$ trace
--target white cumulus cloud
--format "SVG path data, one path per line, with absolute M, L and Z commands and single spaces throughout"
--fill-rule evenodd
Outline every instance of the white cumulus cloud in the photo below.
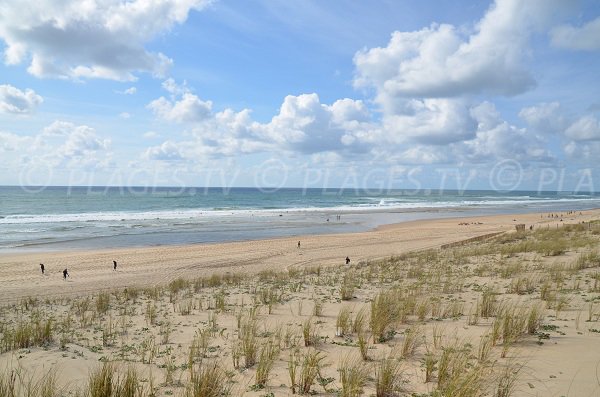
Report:
M 71 78 L 100 78 L 118 80 L 135 80 L 134 73 L 140 71 L 163 75 L 172 62 L 165 54 L 147 51 L 145 44 L 159 34 L 167 31 L 177 24 L 184 23 L 191 10 L 202 10 L 211 0 L 88 0 L 84 1 L 74 0 L 57 1 L 43 0 L 36 2 L 35 6 L 16 0 L 6 0 L 0 8 L 0 37 L 5 43 L 4 59 L 7 64 L 18 64 L 30 60 L 28 71 L 38 77 Z
M 371 115 L 363 102 L 346 98 L 337 101 L 330 105 L 321 103 L 317 94 L 287 95 L 283 102 L 278 113 L 268 123 L 259 123 L 252 119 L 250 110 L 246 109 L 237 112 L 229 108 L 219 112 L 210 112 L 210 106 L 191 106 L 206 102 L 201 101 L 193 94 L 186 92 L 180 101 L 171 101 L 162 97 L 148 105 L 160 117 L 172 121 L 189 121 L 193 123 L 189 133 L 195 140 L 177 143 L 169 141 L 168 146 L 160 145 L 149 148 L 143 155 L 147 158 L 167 160 L 177 158 L 171 155 L 177 146 L 181 157 L 196 158 L 208 156 L 229 156 L 270 151 L 284 151 L 290 153 L 311 154 L 332 151 L 361 151 L 366 147 L 357 137 L 370 126 Z
M 551 35 L 552 42 L 556 47 L 574 50 L 585 50 L 589 51 L 600 50 L 600 17 L 599 17 L 579 27 L 577 27 L 570 25 L 562 25 L 552 30 Z
M 183 122 L 198 122 L 206 119 L 212 114 L 212 101 L 202 101 L 198 96 L 186 91 L 179 100 L 170 100 L 162 96 L 148 104 L 148 108 L 154 112 L 156 116 L 168 121 Z
M 535 80 L 526 65 L 531 33 L 545 24 L 558 4 L 566 1 L 518 0 L 498 0 L 490 8 L 471 33 L 465 35 L 462 29 L 446 24 L 435 24 L 417 31 L 407 32 L 397 31 L 393 33 L 387 46 L 362 50 L 355 55 L 356 74 L 353 84 L 359 88 L 374 88 L 376 95 L 376 100 L 387 112 L 393 112 L 398 108 L 397 100 L 403 98 L 420 98 L 451 97 L 481 93 L 505 95 L 515 95 L 526 91 L 535 85 Z
M 591 115 L 585 115 L 577 120 L 566 129 L 565 134 L 567 137 L 575 141 L 595 141 L 600 140 L 600 122 L 595 116 Z
M 474 163 L 486 163 L 506 159 L 513 159 L 524 163 L 535 162 L 550 162 L 554 160 L 554 156 L 547 150 L 547 143 L 543 137 L 524 128 L 519 128 L 502 119 L 494 105 L 487 101 L 471 109 L 472 116 L 477 120 L 478 126 L 474 139 L 454 144 L 452 150 L 457 161 L 466 161 Z
M 478 125 L 469 112 L 469 108 L 462 100 L 429 98 L 429 99 L 407 101 L 405 109 L 402 113 L 387 115 L 384 119 L 384 129 L 390 141 L 401 143 L 411 141 L 423 144 L 432 144 L 441 145 L 473 138 Z
M 180 144 L 175 143 L 169 140 L 160 145 L 148 148 L 145 152 L 143 157 L 150 160 L 182 160 L 184 156 L 181 151 Z
M 564 131 L 567 122 L 563 114 L 560 104 L 557 102 L 553 102 L 549 103 L 542 103 L 538 105 L 524 108 L 519 113 L 519 115 L 534 131 L 542 133 L 559 133 Z
M 12 114 L 29 114 L 34 112 L 38 105 L 39 105 L 43 102 L 43 98 L 30 89 L 23 91 L 10 85 L 5 84 L 0 86 L 0 112 Z

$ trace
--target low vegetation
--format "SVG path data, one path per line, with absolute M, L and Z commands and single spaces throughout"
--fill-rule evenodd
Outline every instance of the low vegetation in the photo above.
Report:
M 598 224 L 592 227 L 566 226 L 556 229 L 507 233 L 494 238 L 445 249 L 432 249 L 349 266 L 325 268 L 317 266 L 280 272 L 266 271 L 253 275 L 217 274 L 195 279 L 178 278 L 163 286 L 100 293 L 94 296 L 43 301 L 30 299 L 0 308 L 0 357 L 6 365 L 0 372 L 0 396 L 132 396 L 201 396 L 314 394 L 347 397 L 364 395 L 387 396 L 512 396 L 518 388 L 524 364 L 516 352 L 522 345 L 540 345 L 566 331 L 565 319 L 578 318 L 571 330 L 593 333 L 600 328 L 600 264 Z M 47 372 L 22 369 L 20 359 L 41 356 L 41 352 L 61 360 L 79 360 L 89 366 L 87 382 L 61 382 L 61 364 Z

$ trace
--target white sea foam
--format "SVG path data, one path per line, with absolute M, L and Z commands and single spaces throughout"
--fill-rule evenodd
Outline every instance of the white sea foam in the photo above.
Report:
M 209 221 L 216 218 L 255 217 L 270 217 L 288 213 L 326 213 L 357 212 L 387 210 L 405 210 L 482 207 L 519 207 L 540 204 L 548 205 L 554 203 L 578 202 L 595 203 L 600 204 L 600 199 L 592 198 L 524 198 L 524 195 L 491 200 L 425 201 L 419 201 L 396 197 L 380 198 L 365 197 L 372 202 L 328 207 L 312 207 L 269 209 L 193 209 L 131 212 L 97 212 L 54 214 L 26 214 L 8 215 L 0 219 L 0 225 L 79 222 L 98 222 L 102 223 L 111 222 L 110 227 L 120 227 L 119 222 L 125 221 L 174 220 L 186 220 L 199 222 L 204 220 Z

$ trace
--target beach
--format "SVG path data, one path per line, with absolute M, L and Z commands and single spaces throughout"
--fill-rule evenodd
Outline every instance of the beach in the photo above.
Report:
M 30 296 L 43 297 L 70 296 L 132 286 L 141 287 L 167 284 L 178 277 L 191 278 L 213 273 L 229 273 L 250 274 L 265 270 L 280 271 L 308 266 L 329 266 L 343 263 L 346 256 L 350 257 L 354 263 L 378 259 L 411 251 L 437 247 L 446 244 L 496 232 L 512 231 L 517 223 L 537 227 L 560 227 L 560 219 L 547 218 L 547 214 L 532 213 L 414 221 L 382 226 L 368 232 L 318 235 L 221 243 L 100 250 L 93 251 L 77 250 L 62 252 L 40 252 L 0 255 L 0 301 L 8 302 Z M 585 215 L 564 216 L 563 223 L 587 221 L 596 217 L 598 211 L 585 211 Z M 45 263 L 47 277 L 41 277 L 39 263 Z M 67 267 L 70 275 L 65 284 L 61 273 Z M 118 273 L 113 272 L 112 260 L 119 262 Z M 301 249 L 297 248 L 297 241 L 301 241 Z
M 140 394 L 191 396 L 192 382 L 206 372 L 217 381 L 220 395 L 287 396 L 300 391 L 327 397 L 356 386 L 356 395 L 373 395 L 381 385 L 379 374 L 387 367 L 394 375 L 389 387 L 393 395 L 428 395 L 463 384 L 468 376 L 469 396 L 490 395 L 505 386 L 506 396 L 594 395 L 600 391 L 597 379 L 600 312 L 594 305 L 600 294 L 597 275 L 600 259 L 597 255 L 599 209 L 558 214 L 535 213 L 420 220 L 381 226 L 366 232 L 299 236 L 232 242 L 109 249 L 0 254 L 0 301 L 1 369 L 19 368 L 38 383 L 52 375 L 68 396 L 90 387 L 90 378 L 110 362 L 118 384 L 134 368 Z M 43 332 L 34 331 L 25 345 L 14 330 L 30 321 L 32 329 L 48 329 L 51 334 L 36 342 Z M 310 382 L 300 376 L 311 356 L 320 371 Z M 385 307 L 394 308 L 389 321 L 380 326 L 374 321 Z M 343 373 L 348 372 L 364 383 L 352 387 Z M 290 380 L 293 363 L 297 363 L 298 377 Z M 446 360 L 457 368 L 443 373 Z M 69 277 L 63 281 L 62 270 L 68 268 Z M 46 265 L 42 276 L 39 263 Z

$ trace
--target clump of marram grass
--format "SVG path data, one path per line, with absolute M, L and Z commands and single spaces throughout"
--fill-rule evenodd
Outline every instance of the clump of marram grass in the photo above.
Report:
M 184 316 L 189 315 L 192 313 L 193 307 L 193 300 L 188 298 L 189 299 L 184 299 L 176 304 L 177 311 L 182 315 Z
M 97 295 L 96 300 L 96 311 L 100 314 L 104 314 L 109 310 L 110 306 L 110 294 L 106 292 L 102 292 Z
M 313 298 L 314 305 L 313 306 L 313 316 L 317 317 L 321 317 L 323 312 L 323 302 L 317 298 Z
M 369 346 L 369 340 L 370 338 L 368 333 L 365 329 L 361 329 L 357 334 L 357 342 L 361 356 L 364 361 L 369 361 L 370 359 L 368 354 Z
M 444 349 L 438 363 L 437 391 L 443 396 L 477 397 L 486 395 L 486 384 L 490 369 L 483 365 L 471 362 L 470 357 L 470 349 L 467 344 L 456 343 Z
M 529 294 L 533 293 L 538 282 L 534 278 L 526 276 L 521 276 L 512 279 L 509 287 L 508 292 L 520 295 Z
M 400 354 L 401 357 L 406 359 L 412 357 L 415 353 L 416 349 L 423 343 L 423 330 L 421 326 L 417 325 L 413 325 L 413 326 L 405 330 L 404 334 L 404 338 L 401 349 Z
M 480 336 L 480 342 L 478 347 L 477 358 L 480 363 L 484 363 L 488 360 L 492 347 L 492 339 L 489 333 L 486 333 Z
M 370 325 L 374 343 L 383 342 L 389 339 L 391 333 L 395 332 L 392 328 L 398 318 L 397 301 L 393 291 L 383 291 L 376 295 L 371 302 Z
M 349 272 L 343 279 L 342 283 L 340 287 L 340 294 L 341 300 L 345 301 L 350 300 L 353 298 L 354 292 L 354 285 L 351 274 Z
M 375 385 L 376 397 L 387 397 L 399 395 L 403 390 L 402 367 L 402 363 L 398 360 L 390 356 L 380 361 L 375 370 Z
M 296 394 L 296 392 L 299 380 L 298 379 L 298 368 L 300 364 L 300 353 L 298 347 L 289 351 L 288 369 L 288 373 L 290 380 L 290 387 L 292 394 Z
M 57 385 L 57 373 L 55 369 L 51 369 L 40 377 L 36 377 L 28 374 L 21 368 L 7 368 L 3 371 L 0 371 L 0 396 L 7 397 L 58 397 L 63 395 L 63 391 Z
M 573 270 L 581 270 L 589 268 L 600 267 L 600 255 L 597 250 L 592 250 L 592 251 L 582 254 L 578 257 L 572 266 Z
M 148 301 L 146 307 L 145 316 L 147 323 L 151 325 L 155 325 L 156 324 L 157 314 L 157 308 L 155 302 L 151 301 Z
M 480 301 L 478 301 L 479 313 L 481 317 L 486 319 L 490 317 L 495 316 L 497 311 L 498 305 L 496 297 L 497 294 L 490 288 L 486 288 L 482 293 Z
M 177 294 L 178 293 L 182 290 L 188 288 L 190 284 L 190 282 L 182 278 L 177 278 L 169 283 L 168 287 L 170 292 L 173 294 Z
M 25 318 L 19 321 L 13 326 L 6 326 L 1 329 L 0 338 L 0 352 L 4 352 L 8 351 L 36 346 L 48 346 L 54 339 L 54 322 L 52 318 L 46 318 L 38 311 L 34 311 L 29 318 Z
M 299 377 L 298 385 L 300 394 L 309 394 L 313 385 L 318 377 L 321 377 L 320 373 L 321 373 L 322 362 L 325 357 L 323 353 L 312 349 L 309 349 L 305 354 L 302 360 Z
M 244 357 L 244 364 L 245 368 L 250 368 L 255 364 L 258 351 L 258 341 L 256 336 L 257 332 L 257 322 L 255 316 L 249 316 L 243 322 L 240 329 L 239 334 L 240 343 L 241 347 L 241 351 Z
M 203 360 L 194 366 L 191 371 L 190 383 L 186 388 L 185 397 L 220 397 L 229 396 L 231 393 L 231 385 L 227 376 L 227 375 L 217 362 L 208 362 Z
M 358 333 L 366 328 L 367 324 L 367 311 L 366 307 L 362 307 L 356 314 L 353 321 L 352 322 L 352 332 L 354 333 Z
M 544 317 L 544 313 L 543 302 L 539 302 L 532 305 L 529 309 L 527 317 L 527 334 L 534 335 L 537 331 L 541 324 Z
M 338 367 L 338 371 L 340 375 L 340 380 L 342 387 L 340 394 L 341 397 L 357 397 L 361 395 L 370 373 L 370 368 L 354 355 L 349 354 L 341 359 Z
M 317 345 L 319 340 L 317 326 L 315 325 L 311 316 L 303 323 L 302 328 L 302 333 L 305 347 Z
M 351 314 L 349 306 L 342 306 L 339 311 L 336 320 L 336 336 L 343 336 L 349 334 L 351 330 Z
M 105 362 L 102 366 L 91 372 L 84 395 L 91 397 L 145 397 L 150 395 L 146 388 L 141 382 L 139 372 L 132 366 L 128 366 L 123 375 L 121 372 L 123 370 L 111 362 Z
M 279 347 L 272 342 L 274 341 L 269 341 L 262 346 L 259 356 L 256 370 L 255 381 L 256 386 L 260 388 L 264 388 L 267 383 L 269 375 L 273 367 L 274 362 L 279 354 Z
M 517 381 L 521 370 L 523 369 L 523 365 L 512 362 L 510 362 L 505 365 L 497 376 L 496 385 L 494 393 L 494 397 L 508 397 L 512 396 L 515 390 L 517 385 Z

